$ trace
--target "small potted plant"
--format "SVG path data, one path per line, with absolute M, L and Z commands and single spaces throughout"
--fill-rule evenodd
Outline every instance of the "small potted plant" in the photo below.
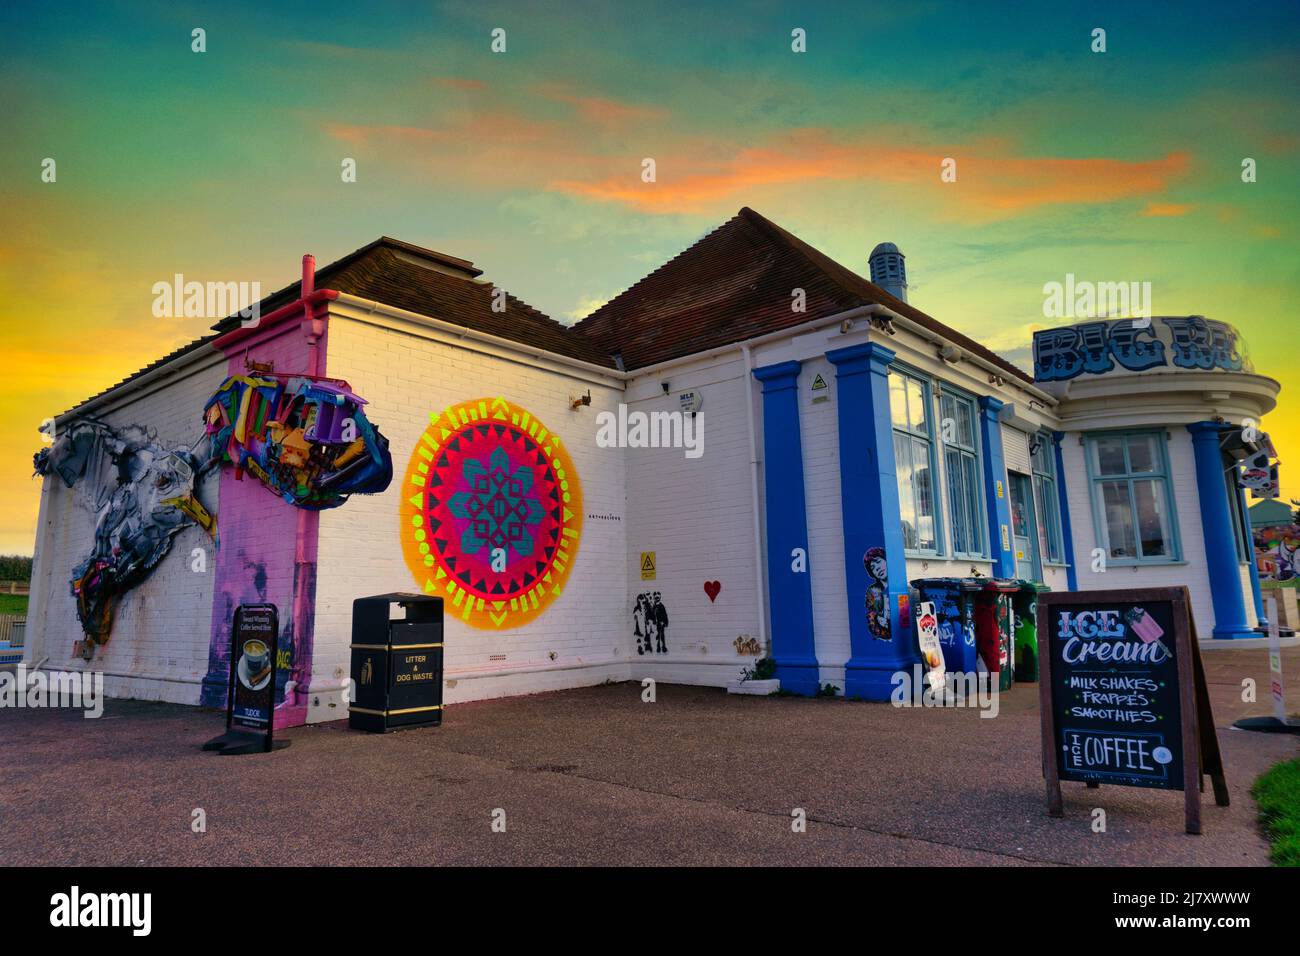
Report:
M 780 681 L 775 677 L 776 669 L 776 661 L 769 657 L 763 657 L 754 663 L 752 667 L 745 667 L 739 679 L 728 683 L 728 693 L 765 696 L 777 693 L 780 688 Z

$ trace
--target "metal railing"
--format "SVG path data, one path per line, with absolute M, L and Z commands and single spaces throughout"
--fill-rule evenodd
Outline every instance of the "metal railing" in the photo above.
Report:
M 0 615 L 0 645 L 7 644 L 9 650 L 20 649 L 25 645 L 25 637 L 26 617 L 15 615 Z

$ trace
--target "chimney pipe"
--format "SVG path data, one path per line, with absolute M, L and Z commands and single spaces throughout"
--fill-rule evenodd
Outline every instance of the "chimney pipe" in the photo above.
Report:
M 305 298 L 314 291 L 315 271 L 315 259 L 313 254 L 304 254 L 302 261 L 302 272 L 301 297 Z

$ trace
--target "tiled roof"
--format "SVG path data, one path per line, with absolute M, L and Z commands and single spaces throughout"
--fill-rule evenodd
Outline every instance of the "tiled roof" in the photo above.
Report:
M 961 333 L 946 326 L 846 268 L 746 206 L 738 214 L 581 321 L 573 328 L 606 351 L 621 354 L 625 367 L 631 370 L 752 338 L 865 305 L 878 304 L 908 318 L 1024 381 L 1033 381 L 1027 373 Z M 792 291 L 798 287 L 806 291 L 806 312 L 792 310 Z
M 315 282 L 317 289 L 329 289 L 379 302 L 446 322 L 596 365 L 614 368 L 612 357 L 589 340 L 507 292 L 504 312 L 492 311 L 494 285 L 476 280 L 483 273 L 470 262 L 384 236 L 351 254 L 317 270 Z M 300 297 L 300 281 L 263 299 L 261 309 L 263 315 Z M 238 326 L 239 316 L 233 316 L 213 327 L 223 332 Z
M 507 292 L 505 312 L 492 311 L 493 284 L 477 281 L 481 273 L 471 262 L 385 236 L 316 271 L 316 287 L 354 295 L 595 365 L 614 369 L 617 353 L 628 371 L 741 341 L 872 303 L 887 307 L 1028 383 L 1032 377 L 971 339 L 896 298 L 747 207 L 731 219 L 572 327 L 563 325 Z M 238 327 L 241 318 L 234 314 L 213 326 L 215 333 L 190 342 L 84 402 L 90 402 Z M 264 315 L 300 298 L 300 282 L 295 282 L 262 299 L 259 310 Z M 806 312 L 793 312 L 790 297 L 794 288 L 806 290 Z

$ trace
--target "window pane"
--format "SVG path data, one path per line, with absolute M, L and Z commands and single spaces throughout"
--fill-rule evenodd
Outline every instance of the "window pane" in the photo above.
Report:
M 1103 437 L 1094 439 L 1095 465 L 1098 475 L 1121 475 L 1126 474 L 1126 464 L 1124 450 L 1125 446 L 1124 437 Z
M 1136 505 L 1138 525 L 1142 553 L 1144 557 L 1169 556 L 1167 512 L 1164 502 L 1164 487 L 1163 482 L 1151 480 L 1133 482 L 1133 492 Z
M 960 453 L 954 450 L 948 450 L 945 455 L 945 465 L 949 486 L 949 505 L 952 518 L 952 550 L 956 554 L 969 552 L 968 529 L 969 516 L 966 512 L 964 486 L 964 475 Z
M 1100 483 L 1102 490 L 1102 502 L 1107 535 L 1108 553 L 1111 558 L 1137 558 L 1134 522 L 1127 481 L 1106 481 Z
M 1044 478 L 1037 479 L 1040 520 L 1040 535 L 1046 538 L 1046 553 L 1050 561 L 1059 562 L 1063 560 L 1059 514 L 1059 503 L 1054 481 Z
M 974 450 L 976 445 L 973 405 L 968 401 L 958 401 L 957 406 L 957 430 L 958 440 L 965 446 Z
M 910 377 L 905 380 L 908 400 L 908 413 L 913 431 L 928 434 L 928 410 L 925 403 L 925 390 L 921 382 Z
M 937 546 L 932 476 L 928 447 L 925 442 L 913 438 L 912 443 L 912 462 L 915 490 L 917 522 L 917 548 L 923 550 L 935 550 Z
M 897 373 L 891 373 L 888 377 L 890 396 L 890 404 L 892 424 L 897 428 L 906 428 L 908 424 L 905 387 L 902 376 Z
M 913 492 L 910 442 L 905 436 L 895 433 L 893 437 L 897 471 L 900 512 L 904 545 L 906 549 L 916 549 L 917 545 L 915 500 Z
M 984 554 L 984 545 L 982 521 L 982 511 L 980 503 L 981 486 L 978 475 L 978 460 L 973 456 L 963 456 L 963 463 L 966 474 L 965 486 L 966 484 L 967 507 L 971 521 L 970 544 L 970 553 Z
M 1054 448 L 1050 436 L 1040 433 L 1036 438 L 1038 443 L 1037 448 L 1033 455 L 1033 468 L 1035 472 L 1054 477 Z
M 956 403 L 953 396 L 944 392 L 940 392 L 940 438 L 947 443 L 959 441 L 956 419 Z
M 1159 459 L 1156 444 L 1156 437 L 1152 435 L 1130 435 L 1128 439 L 1129 463 L 1132 473 L 1136 474 L 1140 473 L 1149 474 L 1157 472 Z

